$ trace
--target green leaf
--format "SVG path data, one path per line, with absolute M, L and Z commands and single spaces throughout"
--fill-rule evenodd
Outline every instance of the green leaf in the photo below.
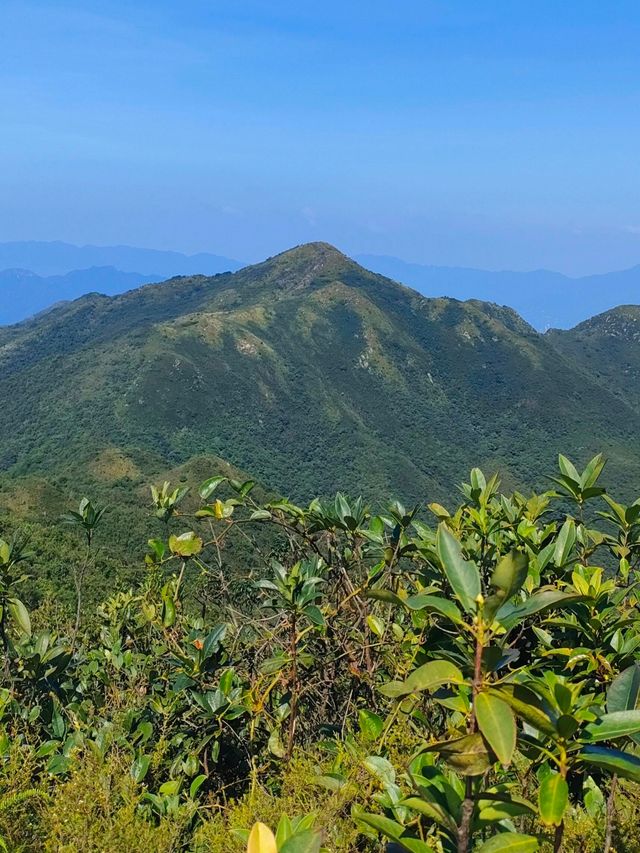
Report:
M 53 755 L 47 765 L 47 772 L 52 775 L 61 775 L 69 771 L 72 766 L 72 759 L 66 756 L 57 754 L 59 755 Z
M 9 598 L 7 601 L 8 610 L 11 617 L 22 633 L 29 637 L 31 636 L 31 623 L 29 614 L 27 609 L 22 601 L 16 598 Z
M 487 749 L 484 739 L 480 733 L 476 733 L 447 741 L 443 741 L 428 745 L 422 752 L 437 752 L 455 771 L 464 776 L 471 776 L 480 775 L 488 770 L 494 762 Z
M 583 763 L 606 770 L 611 773 L 640 783 L 640 757 L 615 749 L 599 746 L 587 746 L 579 753 Z
M 135 782 L 139 783 L 143 781 L 148 771 L 150 765 L 151 757 L 147 755 L 140 755 L 133 762 L 130 771 L 130 773 Z
M 568 803 L 569 790 L 567 782 L 559 773 L 549 772 L 541 781 L 538 796 L 540 819 L 547 826 L 559 826 L 562 822 Z
M 372 755 L 366 757 L 363 763 L 368 770 L 384 785 L 390 785 L 394 783 L 396 779 L 395 769 L 389 760 L 379 756 Z
M 374 588 L 366 591 L 366 597 L 371 599 L 378 600 L 393 604 L 399 607 L 404 607 L 405 602 L 395 593 L 386 589 Z
M 324 788 L 331 791 L 338 791 L 344 788 L 349 783 L 345 776 L 336 773 L 332 774 L 317 775 L 310 778 L 311 784 Z
M 505 795 L 496 795 L 484 792 L 478 800 L 478 819 L 482 824 L 493 823 L 525 815 L 537 815 L 537 806 L 522 798 Z
M 169 547 L 172 553 L 183 558 L 189 558 L 198 554 L 202 550 L 203 542 L 201 538 L 196 535 L 193 531 L 189 531 L 178 536 L 172 534 L 169 539 Z
M 36 750 L 35 755 L 38 757 L 45 757 L 50 755 L 58 750 L 62 745 L 59 740 L 48 740 L 41 744 L 39 748 Z
M 448 661 L 431 661 L 414 670 L 404 682 L 393 682 L 380 688 L 381 692 L 385 695 L 398 696 L 408 695 L 415 692 L 428 691 L 432 692 L 447 683 L 462 683 L 464 678 L 460 669 Z
M 201 774 L 192 780 L 189 791 L 189 795 L 191 799 L 194 799 L 201 786 L 203 785 L 207 778 L 207 775 Z
M 408 851 L 408 853 L 433 853 L 433 846 L 430 844 L 419 839 L 409 836 L 405 834 L 400 838 L 399 843 L 404 850 Z
M 293 834 L 293 827 L 290 819 L 287 814 L 282 814 L 276 828 L 275 837 L 276 843 L 279 849 L 282 844 Z
M 579 484 L 581 479 L 576 468 L 575 467 L 568 458 L 561 454 L 559 454 L 558 463 L 561 473 L 567 477 L 568 477 L 577 484 Z
M 279 853 L 319 853 L 322 845 L 322 836 L 316 831 L 308 829 L 301 832 L 296 833 L 287 840 L 279 849 Z
M 524 686 L 504 684 L 499 687 L 493 687 L 491 692 L 501 698 L 513 709 L 517 716 L 542 733 L 552 736 L 557 736 L 555 721 L 548 715 L 541 702 L 534 692 Z
M 424 593 L 419 593 L 406 599 L 404 603 L 410 610 L 418 611 L 423 610 L 428 613 L 436 613 L 443 616 L 456 624 L 460 624 L 464 622 L 461 612 L 454 602 L 449 599 Z
M 505 832 L 494 836 L 486 842 L 476 849 L 476 853 L 534 853 L 539 847 L 537 839 L 533 836 L 512 832 Z
M 385 630 L 385 625 L 383 621 L 378 617 L 374 615 L 369 614 L 366 619 L 367 625 L 370 631 L 378 637 L 381 638 L 383 637 Z
M 254 511 L 251 515 L 249 520 L 252 521 L 264 520 L 268 520 L 272 518 L 272 513 L 267 510 L 263 509 L 259 509 Z
M 602 454 L 598 454 L 587 464 L 580 478 L 580 486 L 582 491 L 593 488 L 599 478 L 606 463 L 606 460 Z
M 640 695 L 640 663 L 635 663 L 626 669 L 616 677 L 607 690 L 607 708 L 609 712 L 617 712 L 636 709 Z
M 358 713 L 358 719 L 360 731 L 365 739 L 371 741 L 376 740 L 382 732 L 384 727 L 384 721 L 380 716 L 366 709 L 360 709 Z
M 473 563 L 464 560 L 460 543 L 450 532 L 445 523 L 441 523 L 438 528 L 436 539 L 436 550 L 441 561 L 446 578 L 466 612 L 475 613 L 477 600 L 481 593 L 481 582 L 478 567 Z
M 567 519 L 564 523 L 557 537 L 553 558 L 554 564 L 558 567 L 563 566 L 568 560 L 576 540 L 576 527 L 573 519 Z
M 512 759 L 516 744 L 516 724 L 513 711 L 510 706 L 501 699 L 493 694 L 486 692 L 481 692 L 475 697 L 474 708 L 477 722 L 480 730 L 494 752 L 503 765 L 509 765 Z
M 588 737 L 593 741 L 613 740 L 617 738 L 630 736 L 640 732 L 640 710 L 627 710 L 614 712 L 603 715 L 595 722 L 589 724 L 585 727 L 585 731 Z
M 453 835 L 455 836 L 457 829 L 456 823 L 452 816 L 438 803 L 413 796 L 402 801 L 401 805 L 419 813 L 441 825 Z
M 278 758 L 283 758 L 286 753 L 286 748 L 282 742 L 279 730 L 276 728 L 271 733 L 268 742 L 269 751 Z
M 219 476 L 217 477 L 213 477 L 206 480 L 202 483 L 199 489 L 199 495 L 203 500 L 207 500 L 220 484 L 226 480 L 226 477 Z
M 501 559 L 496 567 L 492 575 L 490 583 L 492 587 L 498 590 L 502 593 L 501 597 L 505 601 L 512 597 L 519 591 L 527 577 L 528 571 L 529 559 L 527 555 L 518 551 L 513 551 Z
M 503 626 L 509 630 L 526 618 L 535 614 L 540 614 L 552 609 L 566 607 L 584 600 L 585 596 L 571 593 L 567 593 L 557 590 L 543 590 L 533 594 L 523 603 L 514 607 L 507 604 L 500 611 L 497 617 Z
M 397 841 L 404 831 L 404 827 L 397 822 L 379 814 L 365 813 L 358 808 L 354 808 L 353 815 L 355 819 L 362 822 L 371 827 L 380 833 L 385 837 Z

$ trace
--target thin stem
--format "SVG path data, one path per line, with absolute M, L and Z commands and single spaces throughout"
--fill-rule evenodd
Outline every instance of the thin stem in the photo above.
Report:
M 564 830 L 564 821 L 562 821 L 556 828 L 554 836 L 554 845 L 553 849 L 554 853 L 560 853 L 562 846 Z
M 610 853 L 612 844 L 613 831 L 615 818 L 615 798 L 617 786 L 617 775 L 614 774 L 611 780 L 607 801 L 606 808 L 605 835 L 603 853 Z
M 458 827 L 457 846 L 458 853 L 468 853 L 470 847 L 472 832 L 472 823 L 474 810 L 473 787 L 473 781 L 471 777 L 467 777 L 465 781 L 465 796 L 461 808 L 460 823 Z M 472 708 L 468 726 L 469 734 L 474 734 L 477 730 L 477 723 L 475 713 L 475 701 L 482 685 L 482 656 L 484 641 L 484 627 L 481 606 L 478 615 L 474 664 L 474 672 L 472 686 Z
M 298 691 L 297 640 L 297 631 L 296 616 L 295 611 L 291 613 L 290 630 L 290 645 L 291 667 L 291 697 L 289 722 L 288 741 L 286 753 L 287 762 L 291 757 L 294 743 L 297 711 Z

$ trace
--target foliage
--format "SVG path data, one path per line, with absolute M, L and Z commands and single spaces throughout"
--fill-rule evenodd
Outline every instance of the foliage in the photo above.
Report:
M 83 494 L 110 508 L 107 541 L 135 560 L 147 520 L 140 511 L 140 488 L 150 479 L 182 488 L 180 469 L 208 455 L 210 474 L 228 474 L 229 463 L 298 502 L 332 494 L 336 485 L 375 502 L 383 495 L 452 500 L 454 483 L 474 464 L 502 471 L 508 486 L 543 487 L 542 467 L 557 447 L 580 447 L 586 453 L 606 445 L 610 458 L 608 477 L 623 501 L 631 496 L 640 471 L 636 450 L 639 428 L 637 351 L 632 317 L 611 337 L 606 319 L 601 320 L 600 348 L 593 357 L 583 333 L 570 334 L 574 343 L 570 350 L 557 335 L 539 335 L 510 309 L 476 301 L 429 299 L 365 269 L 326 244 L 311 243 L 232 274 L 178 278 L 111 299 L 93 294 L 0 333 L 0 458 L 0 505 L 48 521 Z M 617 341 L 624 341 L 624 350 L 611 352 Z
M 138 581 L 106 598 L 92 618 L 52 622 L 21 593 L 34 558 L 20 536 L 0 543 L 5 665 L 0 688 L 0 833 L 8 850 L 185 850 L 378 851 L 438 852 L 631 849 L 640 769 L 640 515 L 640 502 L 624 505 L 605 493 L 601 481 L 605 460 L 598 455 L 581 471 L 561 455 L 553 489 L 537 494 L 501 493 L 498 479 L 473 469 L 457 508 L 391 505 L 378 513 L 345 495 L 300 506 L 285 499 L 266 499 L 252 481 L 214 475 L 189 492 L 168 483 L 151 491 L 155 527 Z M 234 536 L 248 543 L 254 560 L 236 587 L 225 580 L 225 550 Z M 85 540 L 84 566 L 100 533 L 101 510 L 86 498 L 71 518 Z

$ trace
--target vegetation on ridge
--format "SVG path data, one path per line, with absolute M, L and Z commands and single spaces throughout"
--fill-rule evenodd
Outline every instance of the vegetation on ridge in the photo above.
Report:
M 502 493 L 498 481 L 473 470 L 455 510 L 436 504 L 406 508 L 396 502 L 379 512 L 341 495 L 304 506 L 258 496 L 253 483 L 215 475 L 199 483 L 197 504 L 189 505 L 186 489 L 165 484 L 151 490 L 157 525 L 135 583 L 79 617 L 50 601 L 35 609 L 30 604 L 30 548 L 20 535 L 0 540 L 0 638 L 4 652 L 0 706 L 0 845 L 10 850 L 272 851 L 398 851 L 454 853 L 509 851 L 637 851 L 637 787 L 640 780 L 640 598 L 640 501 L 622 505 L 601 488 L 604 459 L 595 456 L 581 473 L 562 455 L 550 490 L 538 494 Z M 107 514 L 85 499 L 65 520 L 86 553 L 75 571 L 75 595 L 83 596 L 84 567 L 99 547 Z M 235 535 L 255 549 L 257 569 L 234 585 L 224 576 L 225 547 Z

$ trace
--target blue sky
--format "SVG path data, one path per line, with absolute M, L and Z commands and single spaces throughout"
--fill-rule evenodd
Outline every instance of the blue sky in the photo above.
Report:
M 208 0 L 89 0 L 62 2 L 1 0 L 0 11 L 0 240 L 61 239 L 77 243 L 124 243 L 191 252 L 210 251 L 252 261 L 307 240 L 325 239 L 352 253 L 390 254 L 424 263 L 520 269 L 546 267 L 577 275 L 640 264 L 640 5 L 636 2 L 517 0 L 436 2 Z

